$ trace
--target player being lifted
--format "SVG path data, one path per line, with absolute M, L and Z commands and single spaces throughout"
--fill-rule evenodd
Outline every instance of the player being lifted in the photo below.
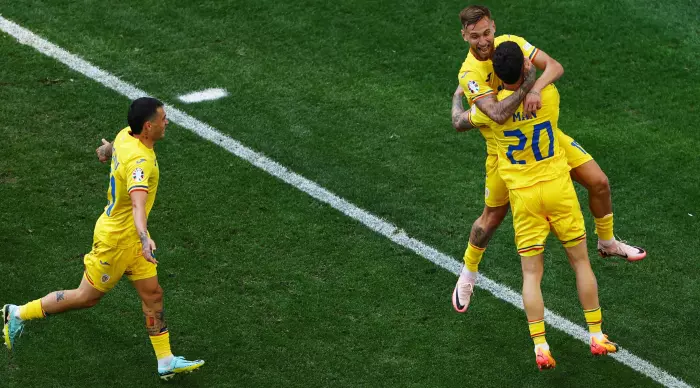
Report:
M 494 38 L 496 27 L 488 8 L 474 5 L 461 10 L 462 36 L 470 45 L 470 50 L 458 74 L 460 86 L 453 95 L 452 118 L 453 125 L 459 132 L 475 127 L 469 120 L 469 113 L 462 108 L 462 95 L 466 96 L 469 104 L 474 105 L 496 123 L 502 124 L 520 114 L 516 111 L 522 102 L 525 114 L 534 114 L 541 106 L 541 92 L 543 88 L 560 78 L 564 68 L 555 60 L 523 39 L 513 35 L 504 35 Z M 507 214 L 509 199 L 508 191 L 497 169 L 498 158 L 492 132 L 489 128 L 479 128 L 487 144 L 485 192 L 485 206 L 481 216 L 473 224 L 464 258 L 465 264 L 453 293 L 453 305 L 458 312 L 466 312 L 469 305 L 478 273 L 478 267 L 488 242 Z M 589 194 L 589 207 L 595 219 L 599 253 L 603 256 L 619 256 L 631 261 L 641 260 L 647 255 L 644 249 L 616 240 L 614 236 L 611 193 L 607 177 L 590 155 L 574 140 L 557 129 L 559 142 L 571 170 L 571 177 L 585 187 Z M 534 65 L 524 77 L 523 83 L 506 98 L 497 101 L 496 94 L 502 87 L 501 79 L 494 72 L 491 58 L 496 47 L 506 41 L 515 42 L 521 49 L 523 55 L 531 60 Z M 544 71 L 535 82 L 535 67 Z
M 188 361 L 181 357 L 174 357 L 170 349 L 169 333 L 164 316 L 163 291 L 158 281 L 155 254 L 156 246 L 147 229 L 147 219 L 155 200 L 159 179 L 159 170 L 153 143 L 163 138 L 168 121 L 161 102 L 153 98 L 144 97 L 133 101 L 128 112 L 128 126 L 120 131 L 112 145 L 107 144 L 97 150 L 102 160 L 111 159 L 110 181 L 107 196 L 109 202 L 95 225 L 92 250 L 84 258 L 85 273 L 78 289 L 57 291 L 21 306 L 9 304 L 3 306 L 3 333 L 6 346 L 12 351 L 27 321 L 65 312 L 71 310 L 93 307 L 117 284 L 125 273 L 141 298 L 148 333 L 157 357 L 158 371 L 161 378 L 166 380 L 178 373 L 189 372 L 203 366 L 204 360 Z
M 585 226 L 579 203 L 569 173 L 571 169 L 559 138 L 562 134 L 558 129 L 560 95 L 553 84 L 548 84 L 541 91 L 540 109 L 534 114 L 528 114 L 521 103 L 513 116 L 503 124 L 496 123 L 474 106 L 469 117 L 473 125 L 490 127 L 497 147 L 498 171 L 508 190 L 513 217 L 517 250 L 520 256 L 523 275 L 523 301 L 531 336 L 535 344 L 536 362 L 540 369 L 554 368 L 556 363 L 551 354 L 545 338 L 544 305 L 540 284 L 543 274 L 543 257 L 544 245 L 551 227 L 564 246 L 571 265 L 575 272 L 578 295 L 590 333 L 590 349 L 593 355 L 603 355 L 617 351 L 617 345 L 609 340 L 601 331 L 602 317 L 599 302 L 596 278 L 591 268 L 587 251 Z M 500 102 L 518 90 L 523 81 L 523 69 L 529 69 L 531 62 L 525 60 L 518 44 L 514 42 L 504 42 L 497 47 L 493 55 L 493 65 L 495 72 L 505 85 L 497 96 Z

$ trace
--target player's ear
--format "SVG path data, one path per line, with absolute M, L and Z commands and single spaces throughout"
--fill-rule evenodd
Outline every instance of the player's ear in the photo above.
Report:
M 467 32 L 466 31 L 464 27 L 461 30 L 461 35 L 464 41 L 467 42 L 468 42 Z
M 492 24 L 492 35 L 496 36 L 495 35 L 496 29 L 496 24 L 494 20 L 493 19 L 491 20 Z

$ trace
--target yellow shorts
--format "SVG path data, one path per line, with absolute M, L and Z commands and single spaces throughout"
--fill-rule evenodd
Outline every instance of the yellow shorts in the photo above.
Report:
M 593 157 L 588 153 L 572 138 L 559 130 L 558 135 L 559 146 L 563 149 L 566 155 L 567 159 L 568 165 L 573 169 L 593 159 Z
M 502 180 L 498 171 L 498 156 L 489 154 L 486 159 L 485 168 L 486 172 L 485 187 L 485 204 L 489 207 L 498 207 L 508 204 L 509 200 L 508 190 L 504 181 Z M 588 153 L 573 139 L 559 130 L 558 134 L 559 144 L 564 151 L 567 158 L 567 163 L 572 169 L 576 168 L 589 161 L 593 160 L 593 157 Z
M 547 238 L 551 227 L 565 247 L 572 247 L 585 240 L 586 234 L 583 216 L 570 175 L 568 174 L 554 180 L 539 183 L 530 187 L 512 190 L 510 192 L 511 207 L 515 232 L 515 240 L 518 252 L 522 256 L 532 256 L 542 253 Z
M 108 292 L 116 285 L 124 274 L 132 281 L 140 280 L 157 276 L 156 265 L 147 261 L 143 256 L 141 252 L 141 244 L 136 244 L 131 247 L 125 249 L 112 247 L 107 245 L 98 239 L 94 238 L 92 250 L 84 258 L 84 262 L 85 270 L 84 277 L 93 287 L 102 292 Z
M 509 200 L 509 194 L 505 182 L 502 180 L 498 171 L 498 156 L 489 154 L 486 159 L 485 167 L 486 171 L 485 186 L 485 204 L 489 207 L 499 207 L 508 204 Z

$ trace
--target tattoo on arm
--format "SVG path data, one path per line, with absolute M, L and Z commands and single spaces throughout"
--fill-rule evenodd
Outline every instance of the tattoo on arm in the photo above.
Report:
M 57 291 L 56 294 L 56 302 L 61 302 L 59 301 L 65 300 L 65 291 Z
M 462 96 L 457 94 L 453 95 L 452 108 L 452 123 L 454 128 L 458 131 L 465 131 L 474 128 L 468 119 L 468 112 L 465 112 L 462 101 Z
M 475 102 L 478 108 L 488 115 L 494 121 L 500 124 L 504 124 L 515 112 L 524 98 L 533 86 L 536 80 L 536 68 L 531 65 L 529 72 L 525 75 L 522 83 L 518 89 L 512 94 L 506 98 L 500 101 L 496 100 L 495 96 L 491 96 L 483 98 Z
M 139 238 L 143 248 L 149 247 L 148 246 L 148 233 L 146 232 L 140 232 L 139 234 Z
M 526 91 L 522 91 L 522 89 L 519 89 L 506 98 L 500 101 L 497 101 L 495 96 L 485 97 L 475 102 L 478 108 L 489 116 L 494 121 L 500 124 L 505 123 L 515 112 L 527 93 Z

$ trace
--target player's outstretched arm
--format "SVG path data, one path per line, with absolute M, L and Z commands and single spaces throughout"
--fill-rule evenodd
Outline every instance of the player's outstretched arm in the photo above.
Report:
M 155 242 L 149 238 L 147 228 L 146 205 L 148 192 L 140 190 L 132 190 L 130 196 L 132 203 L 132 212 L 135 226 L 141 242 L 143 255 L 146 260 L 155 264 L 159 263 L 155 259 L 152 254 L 156 249 Z
M 527 58 L 525 60 L 524 79 L 521 85 L 513 94 L 502 100 L 498 101 L 494 94 L 480 99 L 475 102 L 476 106 L 492 120 L 500 124 L 504 124 L 515 112 L 522 101 L 533 86 L 536 80 L 536 69 Z
M 542 106 L 540 92 L 543 88 L 559 79 L 565 73 L 562 65 L 543 51 L 539 50 L 534 58 L 532 62 L 535 67 L 543 72 L 537 80 L 532 88 L 523 101 L 524 107 L 524 112 L 527 114 L 535 113 Z
M 98 158 L 98 160 L 102 163 L 104 163 L 111 159 L 113 147 L 111 143 L 104 139 L 102 139 L 102 145 L 97 148 L 96 151 Z
M 463 101 L 464 91 L 462 87 L 458 86 L 453 96 L 452 103 L 452 124 L 455 129 L 459 132 L 467 131 L 474 128 L 474 127 L 469 119 L 470 111 L 465 111 L 463 105 Z

